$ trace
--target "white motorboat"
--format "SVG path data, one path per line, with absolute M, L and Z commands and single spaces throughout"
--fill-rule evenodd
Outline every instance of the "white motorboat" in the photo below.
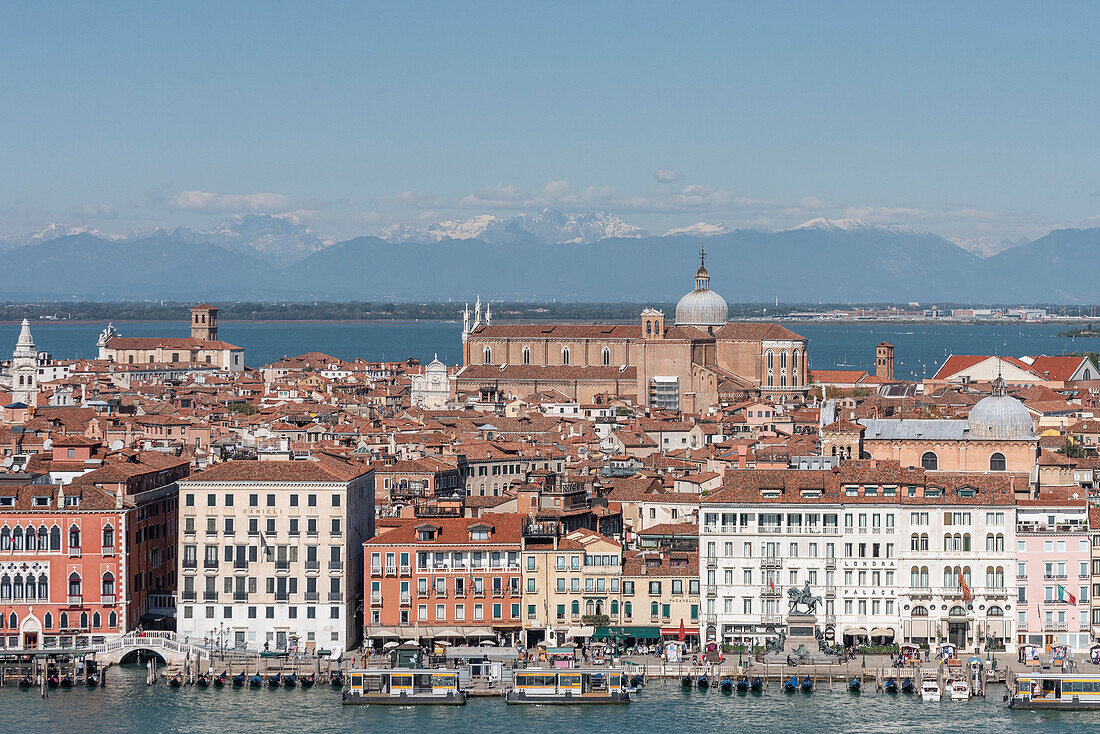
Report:
M 933 672 L 923 672 L 920 688 L 920 693 L 923 701 L 928 702 L 939 702 L 941 699 L 941 691 L 937 674 Z
M 971 696 L 971 690 L 969 684 L 965 678 L 961 677 L 957 677 L 948 681 L 947 686 L 952 701 L 968 701 Z

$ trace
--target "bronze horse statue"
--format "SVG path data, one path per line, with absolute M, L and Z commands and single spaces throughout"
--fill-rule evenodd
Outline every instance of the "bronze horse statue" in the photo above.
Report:
M 808 580 L 802 589 L 790 588 L 786 591 L 789 598 L 789 614 L 813 614 L 816 610 L 817 605 L 823 603 L 822 597 L 813 595 L 810 589 Z M 798 610 L 800 605 L 804 605 L 807 609 L 803 611 Z

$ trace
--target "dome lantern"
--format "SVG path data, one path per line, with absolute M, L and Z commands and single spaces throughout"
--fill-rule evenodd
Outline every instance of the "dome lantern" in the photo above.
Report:
M 700 249 L 700 265 L 695 276 L 695 289 L 681 298 L 676 306 L 675 323 L 679 325 L 710 327 L 720 326 L 726 323 L 728 315 L 728 306 L 724 298 L 710 289 L 710 277 L 705 265 L 705 249 Z

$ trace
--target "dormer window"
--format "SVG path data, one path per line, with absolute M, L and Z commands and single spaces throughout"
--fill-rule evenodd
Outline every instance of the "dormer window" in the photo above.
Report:
M 15 497 L 11 496 L 0 497 L 0 507 L 10 507 L 14 506 L 15 502 Z
M 878 490 L 877 486 L 864 486 L 864 496 L 873 497 L 878 495 Z
M 79 506 L 80 500 L 79 496 L 71 495 L 66 495 L 64 505 L 67 507 L 74 507 Z
M 484 528 L 478 528 L 476 529 L 471 529 L 470 534 L 471 541 L 489 541 L 489 530 Z
M 858 487 L 853 485 L 845 486 L 845 495 L 851 497 L 858 496 Z
M 436 531 L 434 528 L 425 528 L 418 530 L 418 540 L 423 541 L 432 541 L 435 539 Z
M 50 504 L 50 496 L 34 496 L 32 503 L 34 507 L 48 507 Z
M 937 487 L 926 487 L 924 495 L 927 497 L 938 497 L 942 496 L 942 489 Z
M 962 487 L 957 490 L 958 496 L 963 497 L 974 497 L 976 494 L 976 490 L 972 487 Z

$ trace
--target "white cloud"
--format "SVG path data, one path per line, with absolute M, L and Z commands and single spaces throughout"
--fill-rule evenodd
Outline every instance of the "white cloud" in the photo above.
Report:
M 858 219 L 871 224 L 892 224 L 926 220 L 929 215 L 923 210 L 904 207 L 890 207 L 865 206 L 861 207 L 848 207 L 844 213 L 844 217 Z
M 671 183 L 681 178 L 681 174 L 676 171 L 668 169 L 658 169 L 654 174 L 654 178 L 659 182 L 665 184 Z
M 199 191 L 184 191 L 169 202 L 171 208 L 197 212 L 222 213 L 261 212 L 266 213 L 285 212 L 293 208 L 289 197 L 275 193 L 233 194 L 221 194 Z
M 115 209 L 109 205 L 105 204 L 95 204 L 85 203 L 74 209 L 74 215 L 87 218 L 100 219 L 114 219 L 118 216 Z

